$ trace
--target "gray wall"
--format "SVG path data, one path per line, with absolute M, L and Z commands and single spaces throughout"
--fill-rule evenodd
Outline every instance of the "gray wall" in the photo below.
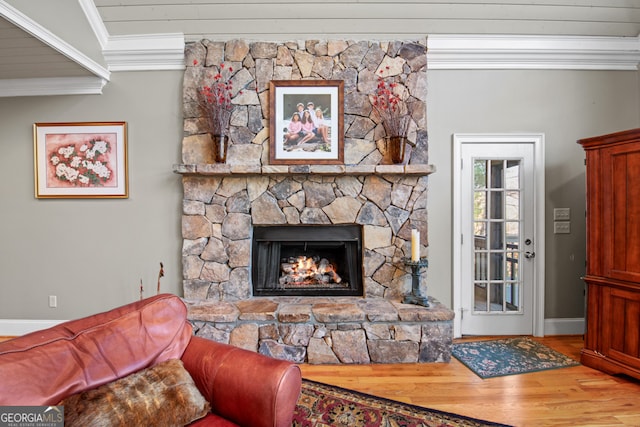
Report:
M 172 172 L 172 163 L 179 163 L 182 132 L 182 71 L 114 73 L 103 95 L 46 97 L 0 98 L 0 146 L 3 154 L 0 178 L 0 319 L 69 319 L 101 311 L 138 299 L 141 278 L 148 296 L 155 294 L 160 261 L 165 265 L 165 276 L 161 282 L 163 291 L 181 294 L 181 242 L 180 219 L 182 195 L 181 177 Z M 32 123 L 47 121 L 126 121 L 128 125 L 128 142 L 130 197 L 122 200 L 94 199 L 34 199 Z M 58 295 L 58 309 L 48 308 L 48 295 Z
M 428 119 L 430 162 L 437 167 L 437 173 L 430 176 L 429 197 L 429 262 L 428 281 L 430 293 L 446 303 L 450 303 L 452 274 L 451 247 L 452 185 L 451 181 L 452 137 L 453 133 L 488 133 L 541 132 L 545 134 L 546 190 L 545 202 L 546 238 L 545 318 L 574 318 L 584 316 L 583 283 L 580 278 L 584 275 L 585 255 L 585 187 L 584 156 L 582 148 L 576 143 L 576 139 L 637 127 L 639 123 L 638 94 L 638 73 L 627 71 L 610 72 L 590 71 L 509 71 L 505 70 L 469 71 L 433 70 L 428 73 Z M 557 207 L 571 207 L 571 234 L 553 234 L 553 210 Z
M 160 260 L 165 264 L 163 290 L 181 295 L 180 232 L 182 190 L 179 176 L 172 173 L 172 163 L 179 163 L 182 133 L 181 96 L 182 71 L 114 73 L 103 95 L 0 99 L 0 146 L 3 154 L 0 176 L 0 319 L 70 319 L 136 300 L 141 278 L 149 295 L 154 294 Z M 467 132 L 543 132 L 546 136 L 547 267 L 546 288 L 546 318 L 582 317 L 583 313 L 583 287 L 580 277 L 584 271 L 584 157 L 576 139 L 638 126 L 638 72 L 557 71 L 470 71 L 430 70 L 428 76 L 428 126 L 430 137 L 430 160 L 439 170 L 430 177 L 429 201 L 430 209 L 429 293 L 451 306 L 451 160 L 452 134 Z M 33 195 L 33 122 L 50 121 L 112 121 L 128 121 L 130 198 L 123 200 L 36 200 Z M 572 235 L 552 235 L 552 212 L 554 207 L 572 208 Z M 48 295 L 58 295 L 59 308 L 47 308 Z

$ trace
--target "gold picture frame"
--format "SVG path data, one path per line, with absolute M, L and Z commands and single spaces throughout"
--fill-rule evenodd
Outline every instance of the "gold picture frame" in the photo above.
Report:
M 35 123 L 33 127 L 34 142 L 35 198 L 128 198 L 127 129 L 127 122 L 69 122 L 67 123 Z

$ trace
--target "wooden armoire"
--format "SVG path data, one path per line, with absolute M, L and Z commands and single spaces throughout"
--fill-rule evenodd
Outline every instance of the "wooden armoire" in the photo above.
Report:
M 626 374 L 640 379 L 640 128 L 606 135 L 578 140 L 586 152 L 587 260 L 585 281 L 587 286 L 587 299 L 585 344 L 581 354 L 581 364 L 613 374 Z

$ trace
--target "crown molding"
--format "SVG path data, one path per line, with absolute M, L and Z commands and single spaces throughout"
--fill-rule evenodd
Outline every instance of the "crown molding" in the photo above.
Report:
M 79 4 L 89 23 L 102 49 L 104 49 L 107 43 L 109 38 L 109 34 L 103 21 L 93 0 L 78 0 Z
M 185 45 L 183 33 L 168 33 L 133 35 L 121 35 L 111 36 L 108 32 L 93 0 L 78 0 L 102 48 L 104 57 L 110 71 L 140 71 L 163 70 L 181 70 L 185 68 L 184 61 L 184 51 Z
M 185 44 L 183 33 L 168 33 L 166 34 L 153 34 L 122 36 L 110 36 L 103 50 L 103 54 L 111 71 L 140 71 L 163 70 L 181 70 L 185 68 L 184 55 Z
M 511 69 L 596 70 L 637 70 L 640 62 L 640 37 L 546 36 L 510 35 L 431 35 L 427 37 L 429 69 Z M 184 68 L 184 35 L 179 33 L 123 36 L 109 36 L 102 50 L 110 71 L 180 70 Z
M 108 80 L 98 77 L 69 77 L 47 78 L 11 79 L 0 79 L 0 97 L 34 96 L 49 95 L 73 95 L 102 94 L 102 89 Z
M 637 70 L 640 62 L 640 37 L 543 36 L 511 35 L 430 35 L 427 39 L 429 69 L 513 69 L 596 70 Z M 103 49 L 103 53 L 111 71 L 178 70 L 184 69 L 184 35 L 179 33 L 124 36 L 109 36 Z
M 640 62 L 640 37 L 548 36 L 509 35 L 428 35 L 428 69 L 510 69 L 595 70 L 637 70 Z

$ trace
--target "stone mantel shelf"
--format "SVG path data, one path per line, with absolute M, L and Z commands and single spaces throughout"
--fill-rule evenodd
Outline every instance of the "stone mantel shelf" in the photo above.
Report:
M 256 166 L 252 165 L 214 164 L 173 164 L 173 172 L 182 175 L 221 176 L 280 175 L 294 175 L 307 174 L 351 176 L 374 175 L 403 175 L 424 176 L 432 174 L 436 171 L 435 165 L 416 164 L 402 165 L 281 165 Z

